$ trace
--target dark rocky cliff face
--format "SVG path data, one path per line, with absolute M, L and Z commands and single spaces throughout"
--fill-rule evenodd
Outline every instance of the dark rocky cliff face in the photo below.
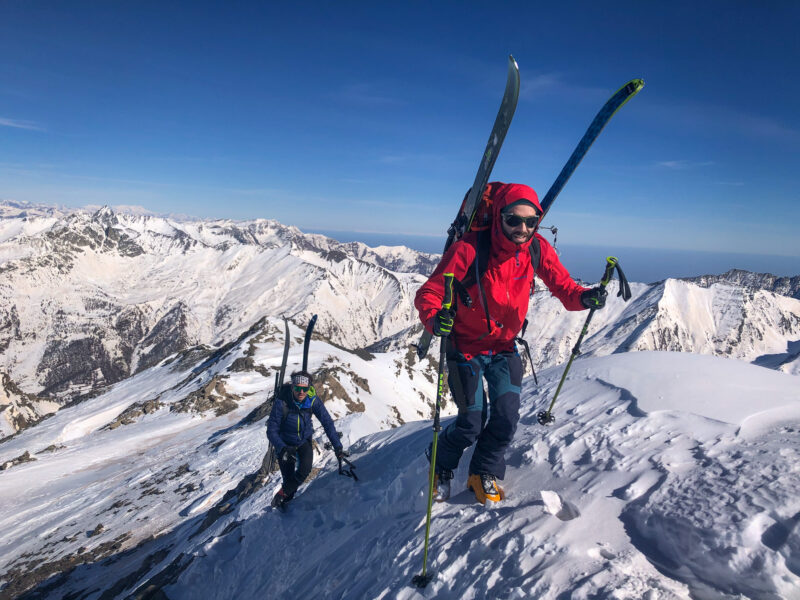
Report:
M 0 307 L 0 353 L 5 352 L 13 339 L 19 339 L 19 329 L 20 325 L 18 313 L 15 304 L 8 307 Z
M 189 310 L 185 303 L 180 302 L 160 319 L 144 338 L 140 341 L 139 346 L 144 349 L 142 353 L 137 367 L 138 371 L 154 366 L 169 356 L 187 348 L 192 344 L 188 330 L 188 321 L 187 317 Z
M 42 376 L 43 387 L 41 395 L 68 402 L 85 396 L 110 384 L 121 380 L 129 375 L 125 364 L 111 356 L 101 341 L 106 334 L 103 330 L 98 329 L 93 336 L 76 339 L 56 339 L 49 341 L 36 372 Z

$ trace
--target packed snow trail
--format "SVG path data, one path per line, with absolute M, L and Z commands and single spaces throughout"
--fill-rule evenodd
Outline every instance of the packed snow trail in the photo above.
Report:
M 213 590 L 218 598 L 300 597 L 331 598 L 729 598 L 800 598 L 800 544 L 796 525 L 800 511 L 800 396 L 795 378 L 736 361 L 671 353 L 637 353 L 577 361 L 564 389 L 556 423 L 547 429 L 537 424 L 536 414 L 558 381 L 558 368 L 542 373 L 544 385 L 535 393 L 525 386 L 521 422 L 508 455 L 507 500 L 495 506 L 477 506 L 471 493 L 455 490 L 450 502 L 434 506 L 429 567 L 438 576 L 422 591 L 408 585 L 421 566 L 428 464 L 422 454 L 431 434 L 429 423 L 415 423 L 365 438 L 352 447 L 362 484 L 330 473 L 303 487 L 285 516 L 266 509 L 263 495 L 250 506 L 249 515 L 230 535 L 220 529 L 193 552 L 195 559 L 164 591 L 169 598 L 192 598 L 198 589 Z M 464 484 L 469 456 L 465 454 L 453 485 Z M 698 409 L 672 407 L 687 401 Z

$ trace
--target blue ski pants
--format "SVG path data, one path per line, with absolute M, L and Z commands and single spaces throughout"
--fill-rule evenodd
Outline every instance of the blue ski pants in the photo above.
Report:
M 470 474 L 490 474 L 499 479 L 505 478 L 505 452 L 513 438 L 519 418 L 522 365 L 520 356 L 515 352 L 504 352 L 499 354 L 474 356 L 469 362 L 458 352 L 448 357 L 448 382 L 454 399 L 458 407 L 458 417 L 440 434 L 437 452 L 437 468 L 455 470 L 463 453 L 468 447 L 477 442 L 469 468 Z M 484 390 L 483 378 L 488 383 L 488 401 Z

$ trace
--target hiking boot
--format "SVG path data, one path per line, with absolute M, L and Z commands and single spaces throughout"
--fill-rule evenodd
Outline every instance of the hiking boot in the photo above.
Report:
M 475 494 L 477 500 L 484 505 L 487 499 L 493 502 L 498 502 L 505 497 L 503 490 L 497 483 L 493 474 L 470 474 L 467 483 L 467 488 L 472 490 Z
M 445 469 L 442 469 L 434 475 L 434 481 L 433 500 L 437 502 L 443 502 L 449 499 L 451 492 L 451 481 L 454 476 L 453 471 Z
M 453 471 L 437 467 L 434 475 L 433 500 L 437 502 L 443 502 L 449 499 L 451 491 L 451 480 L 453 479 L 454 475 Z M 431 462 L 432 444 L 425 449 L 425 455 L 429 463 Z
M 282 488 L 280 488 L 272 500 L 271 505 L 273 508 L 284 509 L 286 505 L 292 498 L 284 492 Z

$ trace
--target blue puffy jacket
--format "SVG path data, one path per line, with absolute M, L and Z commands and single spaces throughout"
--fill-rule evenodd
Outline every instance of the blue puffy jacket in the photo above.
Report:
M 269 441 L 278 453 L 286 446 L 299 446 L 312 438 L 314 429 L 312 419 L 312 414 L 317 417 L 324 429 L 326 434 L 335 450 L 343 449 L 333 422 L 322 401 L 316 394 L 314 388 L 310 388 L 306 397 L 302 403 L 298 404 L 292 393 L 290 385 L 283 385 L 277 398 L 273 405 L 267 425 L 267 436 Z

